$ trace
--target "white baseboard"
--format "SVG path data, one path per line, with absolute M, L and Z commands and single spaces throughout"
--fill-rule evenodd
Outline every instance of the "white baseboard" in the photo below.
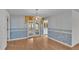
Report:
M 68 45 L 68 44 L 62 42 L 50 37 L 47 37 L 50 39 L 60 43 L 69 47 L 74 47 L 72 45 Z M 26 39 L 31 37 L 33 36 L 28 36 L 30 37 L 26 37 L 13 39 L 8 40 L 8 41 L 12 41 L 17 40 Z
M 7 41 L 12 41 L 16 40 L 27 39 L 34 36 L 39 36 L 41 35 L 34 35 L 32 36 L 31 36 L 20 38 L 10 39 Z
M 12 41 L 17 40 L 26 39 L 30 37 L 22 37 L 24 38 L 20 38 L 10 39 L 7 41 Z
M 72 44 L 72 47 L 76 46 L 78 44 L 79 44 L 79 43 L 76 43 L 77 44 Z
M 68 45 L 68 44 L 62 42 L 50 37 L 47 37 L 50 39 L 60 43 L 69 47 L 72 47 L 72 45 Z

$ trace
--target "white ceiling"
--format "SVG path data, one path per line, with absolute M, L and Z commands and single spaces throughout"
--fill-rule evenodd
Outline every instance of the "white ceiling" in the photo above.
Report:
M 36 9 L 7 9 L 7 10 L 10 14 L 11 15 L 17 15 L 30 16 L 36 16 Z M 66 11 L 71 11 L 68 9 L 38 9 L 38 16 L 41 16 L 46 17 L 54 15 L 59 14 Z
M 75 9 L 73 10 L 79 12 L 79 9 Z

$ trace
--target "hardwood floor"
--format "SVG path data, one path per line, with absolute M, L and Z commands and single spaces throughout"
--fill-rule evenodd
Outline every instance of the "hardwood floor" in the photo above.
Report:
M 79 44 L 78 44 L 71 49 L 73 50 L 79 50 Z
M 6 49 L 7 50 L 71 50 L 71 48 L 67 46 L 61 44 L 52 40 L 48 39 L 48 37 L 46 36 L 36 36 L 31 38 L 20 40 L 12 41 L 8 41 L 8 45 Z

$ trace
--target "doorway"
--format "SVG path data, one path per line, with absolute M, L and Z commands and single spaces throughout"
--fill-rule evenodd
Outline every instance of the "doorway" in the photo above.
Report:
M 47 35 L 48 33 L 48 20 L 46 20 L 42 17 L 36 16 L 25 16 L 25 21 L 27 25 L 27 32 L 28 38 L 30 36 L 34 36 Z

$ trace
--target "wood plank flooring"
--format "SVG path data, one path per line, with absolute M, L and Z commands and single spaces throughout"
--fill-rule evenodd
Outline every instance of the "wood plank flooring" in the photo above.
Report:
M 55 41 L 48 39 L 48 37 L 46 36 L 36 36 L 31 38 L 19 40 L 13 41 L 8 41 L 8 44 L 6 50 L 71 50 L 71 48 L 67 46 L 61 44 Z
M 72 47 L 72 50 L 79 50 L 79 44 L 75 45 L 77 46 Z

